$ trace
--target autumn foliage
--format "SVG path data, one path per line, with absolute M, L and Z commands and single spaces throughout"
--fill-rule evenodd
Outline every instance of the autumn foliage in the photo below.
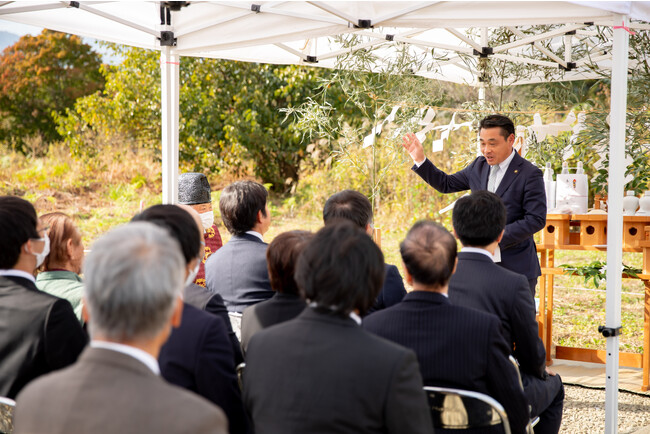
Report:
M 104 80 L 99 71 L 102 58 L 77 36 L 48 30 L 44 30 L 39 36 L 24 35 L 12 46 L 6 48 L 0 56 L 0 140 L 10 143 L 17 149 L 24 152 L 24 140 L 29 137 L 40 136 L 44 141 L 49 142 L 59 139 L 52 113 L 61 111 L 68 107 L 72 107 L 77 98 L 93 93 L 103 88 Z

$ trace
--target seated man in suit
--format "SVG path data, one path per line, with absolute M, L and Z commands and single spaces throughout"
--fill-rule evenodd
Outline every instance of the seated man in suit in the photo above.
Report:
M 14 399 L 23 387 L 36 377 L 67 366 L 75 362 L 87 342 L 87 338 L 68 301 L 38 290 L 35 284 L 34 272 L 42 263 L 49 252 L 49 239 L 46 233 L 47 229 L 39 223 L 36 212 L 32 204 L 18 197 L 4 196 L 0 198 L 0 389 L 0 395 Z
M 205 265 L 206 275 L 206 287 L 213 293 L 220 294 L 229 312 L 241 313 L 246 307 L 273 297 L 270 285 L 267 268 L 266 257 L 267 244 L 262 240 L 271 223 L 271 216 L 267 204 L 268 192 L 261 184 L 251 181 L 238 181 L 223 189 L 220 199 L 220 212 L 225 225 L 233 237 L 224 246 L 208 258 Z
M 526 277 L 496 265 L 492 255 L 503 235 L 506 224 L 506 209 L 499 197 L 487 191 L 479 191 L 459 199 L 454 206 L 452 219 L 455 233 L 464 247 L 459 254 L 457 270 L 450 280 L 449 295 L 452 304 L 470 307 L 495 314 L 501 321 L 506 339 L 519 363 L 526 396 L 531 407 L 532 417 L 539 416 L 540 420 L 535 429 L 535 433 L 557 433 L 561 425 L 564 391 L 560 377 L 547 370 L 545 364 L 546 355 L 543 343 L 539 337 L 534 305 Z
M 214 216 L 211 199 L 211 188 L 206 176 L 201 173 L 184 173 L 179 175 L 178 182 L 178 192 L 179 204 L 187 205 L 193 209 L 199 214 L 204 240 L 204 253 L 194 283 L 205 288 L 205 270 L 204 265 L 207 259 L 223 245 L 222 240 L 217 226 L 214 222 Z
M 298 259 L 295 277 L 300 289 L 311 304 L 297 318 L 260 331 L 253 336 L 248 346 L 246 368 L 243 379 L 245 403 L 253 419 L 256 433 L 432 433 L 433 429 L 415 353 L 409 350 L 364 331 L 360 326 L 361 317 L 371 306 L 380 290 L 385 272 L 382 253 L 367 234 L 348 221 L 327 225 L 317 233 Z
M 430 221 L 420 221 L 413 226 L 400 246 L 407 283 L 413 286 L 413 291 L 407 294 L 402 302 L 364 318 L 363 328 L 415 351 L 425 385 L 457 388 L 484 393 L 496 399 L 505 408 L 513 433 L 524 433 L 530 415 L 516 370 L 509 360 L 510 349 L 501 331 L 500 321 L 496 316 L 470 308 L 452 305 L 447 298 L 448 283 L 456 266 L 456 240 L 444 227 Z
M 236 376 L 233 348 L 224 319 L 184 303 L 181 323 L 179 327 L 173 329 L 169 338 L 160 351 L 158 360 L 162 377 L 171 383 L 189 390 L 211 401 L 222 409 L 228 418 L 231 434 L 248 432 L 248 425 Z M 197 265 L 201 259 L 201 231 L 184 205 L 154 205 L 134 217 L 132 221 L 147 221 L 165 229 L 179 244 L 185 260 L 186 268 L 186 285 L 192 282 L 196 273 Z M 241 348 L 236 349 L 241 355 Z
M 234 358 L 236 366 L 243 362 L 243 355 L 240 342 L 232 327 L 230 316 L 222 298 L 221 295 L 212 293 L 206 288 L 195 283 L 196 279 L 193 282 L 186 285 L 183 291 L 183 299 L 185 303 L 210 313 L 221 318 L 224 322 L 232 345 Z M 177 206 L 187 211 L 192 217 L 199 228 L 203 227 L 199 213 L 193 208 L 187 205 L 180 204 Z
M 371 203 L 365 195 L 353 190 L 344 190 L 333 195 L 326 201 L 323 211 L 323 219 L 325 225 L 338 219 L 344 219 L 350 221 L 371 235 L 373 231 L 373 212 Z M 385 264 L 385 277 L 382 289 L 368 313 L 385 308 L 400 302 L 406 293 L 402 278 L 396 265 Z
M 311 232 L 297 230 L 285 232 L 275 237 L 268 247 L 267 255 L 268 268 L 271 286 L 275 293 L 272 298 L 249 307 L 244 310 L 242 318 L 242 348 L 245 352 L 251 337 L 258 331 L 271 326 L 294 318 L 306 308 L 306 301 L 300 296 L 298 288 L 294 278 L 295 265 L 299 256 L 313 236 Z
M 222 411 L 211 403 L 196 395 L 166 382 L 160 378 L 157 357 L 172 328 L 180 325 L 183 305 L 180 297 L 186 273 L 186 265 L 177 243 L 165 230 L 145 222 L 136 222 L 113 230 L 96 241 L 85 262 L 83 315 L 91 331 L 92 342 L 74 365 L 63 370 L 44 376 L 29 384 L 18 397 L 15 413 L 15 433 L 144 433 L 149 432 L 182 433 L 227 433 L 227 421 Z

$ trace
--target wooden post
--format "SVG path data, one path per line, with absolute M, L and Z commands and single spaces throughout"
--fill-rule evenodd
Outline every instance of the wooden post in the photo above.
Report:
M 554 275 L 549 274 L 547 278 L 547 297 L 546 320 L 546 341 L 545 341 L 547 365 L 551 365 L 552 363 L 551 357 L 552 339 L 553 303 Z M 554 250 L 549 250 L 547 263 L 549 268 L 554 268 Z
M 650 281 L 646 280 L 644 282 L 645 289 L 644 304 L 644 322 L 643 345 L 642 365 L 643 369 L 642 374 L 642 384 L 641 391 L 648 391 L 650 387 L 649 383 L 650 361 L 650 285 Z

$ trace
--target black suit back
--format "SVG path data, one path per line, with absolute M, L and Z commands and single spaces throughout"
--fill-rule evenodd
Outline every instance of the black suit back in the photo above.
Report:
M 445 295 L 421 291 L 414 291 L 406 295 L 402 302 L 392 307 L 375 313 L 365 318 L 363 324 L 364 328 L 380 336 L 411 349 L 416 353 L 425 385 L 456 388 L 480 392 L 491 396 L 504 406 L 514 432 L 523 432 L 528 418 L 528 411 L 516 372 L 508 359 L 510 349 L 502 335 L 499 319 L 493 315 L 473 309 L 451 305 Z
M 87 342 L 87 337 L 83 330 L 68 301 L 51 295 L 38 290 L 32 281 L 17 277 L 0 277 L 0 396 L 14 398 L 27 383 L 39 376 L 67 366 L 75 362 Z
M 248 348 L 246 370 L 244 374 L 244 401 L 254 421 L 256 434 L 325 433 L 432 433 L 432 425 L 417 362 L 413 352 L 362 330 L 352 319 L 315 311 L 308 307 L 297 318 L 258 332 L 251 340 Z

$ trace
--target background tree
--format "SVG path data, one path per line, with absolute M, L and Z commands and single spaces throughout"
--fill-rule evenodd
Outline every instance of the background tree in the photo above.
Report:
M 99 71 L 102 58 L 77 36 L 46 30 L 37 36 L 25 35 L 13 45 L 6 48 L 0 56 L 0 113 L 3 119 L 0 125 L 0 140 L 8 141 L 18 150 L 25 152 L 25 138 L 39 136 L 45 141 L 50 142 L 59 139 L 52 113 L 60 111 L 72 106 L 77 98 L 95 92 L 103 87 L 103 78 Z
M 180 69 L 180 101 L 179 142 L 181 166 L 185 170 L 214 173 L 227 169 L 241 174 L 250 170 L 265 183 L 270 183 L 276 191 L 286 191 L 298 181 L 300 164 L 309 143 L 280 110 L 303 102 L 319 84 L 317 78 L 324 72 L 317 69 L 291 66 L 265 65 L 222 60 L 182 57 Z M 140 49 L 112 46 L 116 53 L 124 59 L 120 65 L 102 67 L 102 72 L 107 82 L 104 92 L 79 99 L 74 107 L 58 118 L 59 130 L 76 154 L 91 154 L 100 150 L 103 144 L 117 138 L 135 147 L 141 146 L 156 149 L 160 147 L 160 80 L 159 53 Z

